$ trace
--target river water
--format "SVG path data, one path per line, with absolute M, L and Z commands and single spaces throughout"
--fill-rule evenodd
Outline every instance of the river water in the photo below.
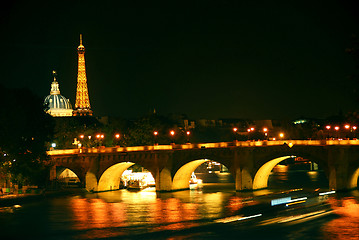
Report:
M 318 197 L 318 193 L 328 191 L 328 183 L 323 172 L 317 171 L 289 171 L 280 167 L 274 171 L 269 179 L 268 190 L 243 193 L 235 192 L 232 177 L 227 173 L 197 174 L 197 178 L 203 178 L 204 182 L 203 186 L 193 186 L 191 190 L 168 193 L 157 193 L 154 188 L 148 188 L 141 191 L 129 191 L 125 189 L 117 191 L 98 193 L 81 193 L 70 196 L 51 198 L 45 198 L 36 202 L 0 208 L 0 239 L 240 239 L 359 239 L 359 191 L 342 194 L 332 194 Z M 271 206 L 271 200 L 284 198 L 289 196 L 293 198 L 308 198 L 302 203 L 287 207 L 283 206 Z

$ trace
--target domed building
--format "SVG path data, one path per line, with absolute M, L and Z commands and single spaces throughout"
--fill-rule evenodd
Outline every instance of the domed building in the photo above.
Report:
M 54 70 L 53 75 L 54 73 L 54 79 L 51 85 L 51 89 L 50 94 L 45 98 L 44 103 L 45 111 L 54 117 L 61 117 L 72 116 L 73 110 L 69 100 L 68 98 L 67 100 L 64 96 L 60 95 L 59 84 L 56 79 L 56 73 Z

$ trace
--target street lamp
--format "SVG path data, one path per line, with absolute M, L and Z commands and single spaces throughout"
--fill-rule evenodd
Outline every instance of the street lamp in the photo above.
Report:
M 330 131 L 331 127 L 332 126 L 328 125 L 324 127 L 328 130 L 328 138 L 330 138 L 330 134 L 329 129 Z
M 102 145 L 102 141 L 104 138 L 104 134 L 97 134 L 96 137 L 98 139 L 100 147 Z
M 265 137 L 266 141 L 268 137 L 268 128 L 264 127 L 263 130 Z
M 237 141 L 237 135 L 236 134 L 238 130 L 235 126 L 233 129 L 233 130 L 235 138 L 235 141 Z
M 116 146 L 120 144 L 117 143 L 119 143 L 120 135 L 121 134 L 117 133 L 115 135 L 116 142 Z
M 187 139 L 187 143 L 190 143 L 189 140 L 190 131 L 186 131 Z
M 284 133 L 280 132 L 282 133 L 279 133 L 279 136 L 282 140 L 284 137 Z
M 172 144 L 174 144 L 174 138 L 175 132 L 176 131 L 172 130 L 171 129 L 170 134 L 172 138 Z
M 354 133 L 353 136 L 353 138 L 356 138 L 356 133 L 355 132 L 357 128 L 357 126 L 353 126 L 352 128 Z
M 339 137 L 339 131 L 340 127 L 339 126 L 335 126 L 334 129 L 336 130 L 337 134 L 336 133 L 338 139 Z
M 153 132 L 155 145 L 158 145 L 157 141 L 158 131 L 155 131 Z

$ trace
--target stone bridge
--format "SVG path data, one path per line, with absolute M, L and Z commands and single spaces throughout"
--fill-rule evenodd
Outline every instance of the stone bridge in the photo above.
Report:
M 335 190 L 346 190 L 358 188 L 359 164 L 359 140 L 287 140 L 285 141 L 268 141 L 242 142 L 238 141 L 232 142 L 174 145 L 164 145 L 129 147 L 95 148 L 69 149 L 48 151 L 52 166 L 49 179 L 55 179 L 67 168 L 73 171 L 88 191 L 105 191 L 118 189 L 122 173 L 130 166 L 138 164 L 150 171 L 155 178 L 157 191 L 174 191 L 188 189 L 191 174 L 198 166 L 207 161 L 215 161 L 225 165 L 234 177 L 236 191 L 255 190 L 266 188 L 271 170 L 280 162 L 293 156 L 303 157 L 318 164 L 320 168 L 324 170 L 329 181 L 329 188 Z

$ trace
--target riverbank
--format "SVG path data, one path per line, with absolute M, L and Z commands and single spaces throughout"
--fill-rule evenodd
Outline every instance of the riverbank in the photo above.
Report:
M 9 194 L 1 195 L 0 198 L 0 207 L 3 207 L 15 205 L 19 205 L 30 202 L 43 199 L 44 198 L 49 198 L 63 196 L 73 195 L 77 194 L 86 193 L 86 189 L 80 188 L 71 188 L 71 189 L 49 190 L 42 190 L 37 192 L 39 193 L 29 193 L 13 194 Z

